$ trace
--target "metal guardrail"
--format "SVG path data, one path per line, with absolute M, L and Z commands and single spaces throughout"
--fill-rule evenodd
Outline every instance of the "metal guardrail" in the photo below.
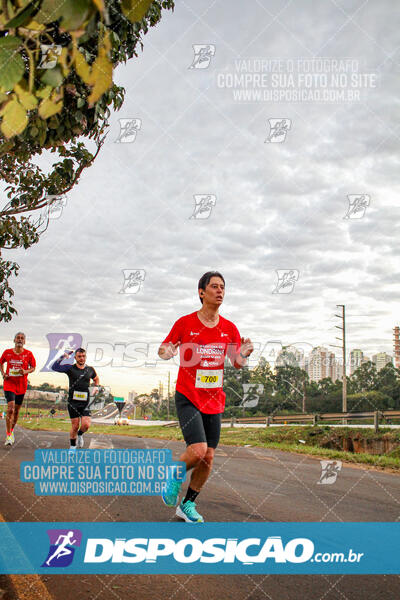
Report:
M 376 432 L 383 421 L 387 421 L 393 419 L 400 419 L 400 410 L 384 410 L 382 411 L 335 413 L 306 414 L 302 413 L 296 414 L 259 416 L 253 417 L 241 417 L 223 418 L 221 423 L 230 423 L 233 428 L 237 424 L 263 424 L 267 427 L 273 424 L 277 424 L 310 423 L 315 425 L 319 422 L 341 421 L 345 423 L 349 420 L 356 420 L 373 419 Z M 179 423 L 176 421 L 164 425 L 164 427 L 176 427 Z
M 299 414 L 277 415 L 268 415 L 264 417 L 247 417 L 226 419 L 222 419 L 222 423 L 230 423 L 233 428 L 235 423 L 252 424 L 265 424 L 266 427 L 272 424 L 288 424 L 309 422 L 315 425 L 319 422 L 341 421 L 344 425 L 349 420 L 356 420 L 373 419 L 375 431 L 377 431 L 382 421 L 386 421 L 394 419 L 400 419 L 400 411 L 394 410 L 384 410 L 382 411 L 375 411 L 352 413 L 353 412 L 341 413 Z

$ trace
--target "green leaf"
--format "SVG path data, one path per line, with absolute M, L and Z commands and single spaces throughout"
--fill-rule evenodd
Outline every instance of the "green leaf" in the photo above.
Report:
M 8 140 L 0 144 L 0 155 L 1 157 L 4 153 L 8 152 L 12 149 L 14 145 L 14 141 L 12 140 Z
M 19 82 L 23 75 L 25 70 L 25 65 L 21 55 L 19 54 L 18 49 L 21 44 L 21 40 L 17 37 L 8 35 L 0 39 L 0 85 L 4 91 L 12 90 L 15 84 Z
M 104 4 L 104 0 L 93 0 L 93 2 L 96 6 L 100 12 L 104 12 L 105 9 Z
M 44 84 L 55 88 L 61 85 L 64 79 L 61 68 L 58 65 L 51 69 L 47 69 L 44 74 L 41 78 L 41 80 Z
M 16 50 L 20 47 L 22 42 L 20 38 L 11 35 L 7 35 L 7 36 L 0 38 L 0 48 L 10 50 Z
M 132 22 L 136 22 L 141 21 L 146 14 L 153 0 L 122 0 L 122 10 L 125 16 Z
M 48 123 L 48 127 L 52 129 L 57 129 L 57 128 L 59 125 L 59 121 L 57 116 L 53 116 L 49 119 Z
M 15 96 L 3 107 L 0 113 L 3 118 L 0 128 L 2 132 L 7 139 L 19 134 L 25 129 L 28 123 L 28 117 L 25 109 L 19 102 Z
M 43 0 L 41 7 L 39 11 L 35 16 L 35 21 L 40 24 L 50 23 L 57 20 L 61 17 L 62 13 L 62 2 L 54 2 L 54 0 Z
M 23 26 L 29 22 L 32 14 L 38 7 L 39 2 L 40 1 L 36 0 L 31 2 L 18 14 L 11 19 L 4 27 L 5 29 L 9 29 L 18 27 Z
M 85 60 L 82 53 L 76 49 L 75 51 L 75 55 L 74 59 L 75 63 L 75 69 L 77 73 L 85 83 L 90 83 L 90 74 L 91 70 L 90 67 Z
M 45 127 L 44 129 L 40 130 L 39 136 L 39 140 L 38 140 L 40 145 L 43 146 L 46 140 L 47 132 Z
M 28 91 L 27 86 L 22 86 L 16 83 L 14 90 L 18 97 L 18 99 L 25 109 L 31 110 L 37 107 L 38 101 L 36 97 Z
M 100 98 L 112 85 L 112 81 L 113 65 L 107 56 L 104 48 L 103 47 L 99 49 L 99 54 L 92 66 L 91 79 L 93 87 L 90 95 L 88 99 L 89 106 L 95 104 Z
M 46 98 L 40 103 L 39 108 L 39 115 L 44 119 L 46 119 L 61 111 L 63 104 L 62 100 L 57 102 L 54 101 L 50 98 Z
M 92 6 L 89 0 L 64 0 L 60 10 L 62 16 L 62 20 L 60 26 L 62 29 L 72 31 L 79 29 L 88 16 L 89 10 Z
M 39 98 L 44 98 L 42 99 L 49 97 L 53 90 L 51 86 L 47 86 L 41 89 L 36 92 L 36 96 Z

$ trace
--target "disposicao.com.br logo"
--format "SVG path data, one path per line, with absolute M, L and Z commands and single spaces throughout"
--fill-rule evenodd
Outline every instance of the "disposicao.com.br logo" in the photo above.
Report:
M 347 557 L 344 552 L 324 553 L 319 552 L 314 555 L 315 548 L 313 541 L 307 538 L 294 538 L 284 544 L 280 536 L 270 536 L 265 539 L 259 538 L 246 538 L 240 540 L 236 538 L 211 538 L 203 540 L 192 537 L 176 540 L 169 538 L 117 538 L 113 540 L 106 538 L 88 538 L 84 558 L 84 563 L 156 563 L 168 557 L 178 563 L 241 563 L 245 565 L 259 564 L 271 560 L 277 563 L 334 562 L 359 562 L 363 554 L 354 552 L 351 548 L 347 553 Z
M 0 523 L 0 535 L 8 552 L 0 554 L 0 572 L 19 574 L 38 573 L 135 574 L 241 574 L 245 573 L 260 574 L 266 573 L 277 574 L 400 574 L 398 557 L 400 553 L 400 523 L 356 523 L 334 522 L 330 523 L 220 522 L 205 523 L 193 529 L 182 523 L 113 521 L 109 522 L 75 522 L 71 523 L 35 522 Z
M 41 567 L 67 567 L 72 563 L 74 556 L 75 548 L 80 546 L 82 537 L 82 533 L 80 530 L 72 529 L 54 529 L 46 531 L 49 537 L 50 545 L 47 556 Z

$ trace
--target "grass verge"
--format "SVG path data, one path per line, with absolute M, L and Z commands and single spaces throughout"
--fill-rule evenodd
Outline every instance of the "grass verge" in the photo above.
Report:
M 308 455 L 316 457 L 340 460 L 344 462 L 356 464 L 364 464 L 383 469 L 400 471 L 400 433 L 396 430 L 380 430 L 378 434 L 369 430 L 353 428 L 307 427 L 285 426 L 278 428 L 222 428 L 220 443 L 225 445 L 273 448 L 279 450 Z M 179 427 L 148 426 L 124 426 L 92 424 L 90 430 L 91 434 L 125 435 L 140 438 L 156 438 L 168 440 L 183 441 Z M 395 449 L 383 454 L 359 453 L 343 451 L 343 438 L 365 441 L 365 440 L 389 443 Z M 70 427 L 69 421 L 57 420 L 49 418 L 43 418 L 38 421 L 34 419 L 30 420 L 20 419 L 20 425 L 31 430 L 69 431 Z

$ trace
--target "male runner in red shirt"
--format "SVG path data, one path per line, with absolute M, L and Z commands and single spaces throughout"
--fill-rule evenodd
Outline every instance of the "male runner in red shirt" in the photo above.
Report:
M 174 325 L 169 334 L 161 345 L 158 353 L 161 358 L 167 360 L 176 355 L 179 347 L 180 353 L 180 361 L 175 398 L 178 418 L 187 447 L 178 460 L 185 462 L 187 471 L 193 469 L 188 490 L 185 497 L 176 509 L 176 515 L 188 522 L 204 522 L 203 518 L 196 510 L 195 500 L 211 472 L 214 453 L 219 441 L 222 415 L 225 404 L 225 394 L 222 388 L 225 356 L 228 355 L 233 367 L 240 368 L 246 365 L 248 356 L 254 351 L 250 339 L 241 338 L 235 325 L 218 314 L 219 308 L 223 301 L 225 290 L 225 280 L 219 272 L 206 272 L 201 278 L 198 285 L 199 296 L 202 306 L 200 310 L 180 318 Z M 168 481 L 162 497 L 166 506 L 176 506 L 181 484 L 173 475 Z
M 6 427 L 6 438 L 5 445 L 11 445 L 15 442 L 14 435 L 14 428 L 17 422 L 20 410 L 27 387 L 27 375 L 33 372 L 36 366 L 36 362 L 32 352 L 24 348 L 26 338 L 24 333 L 18 332 L 15 336 L 14 340 L 15 348 L 5 350 L 0 359 L 0 369 L 4 381 L 3 383 L 4 395 L 7 402 Z M 4 368 L 4 363 L 7 363 L 6 370 Z

